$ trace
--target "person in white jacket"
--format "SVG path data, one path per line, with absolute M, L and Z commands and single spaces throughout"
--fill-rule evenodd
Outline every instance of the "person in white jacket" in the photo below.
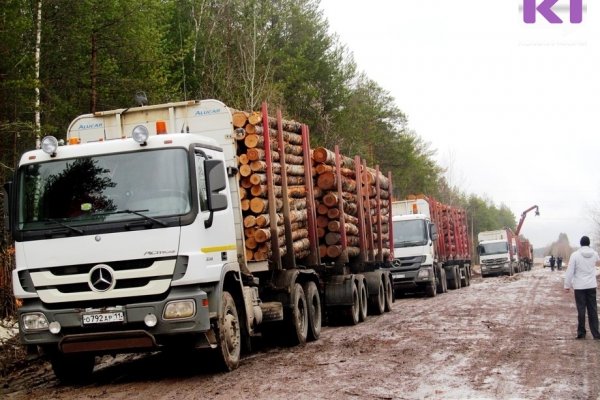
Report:
M 598 321 L 596 293 L 597 286 L 596 273 L 596 266 L 600 264 L 600 258 L 597 252 L 590 248 L 590 240 L 588 236 L 583 236 L 580 241 L 581 248 L 573 253 L 570 258 L 564 281 L 564 288 L 567 292 L 573 287 L 578 315 L 577 339 L 584 339 L 586 335 L 585 323 L 586 309 L 588 314 L 589 329 L 594 339 L 600 340 L 600 335 Z

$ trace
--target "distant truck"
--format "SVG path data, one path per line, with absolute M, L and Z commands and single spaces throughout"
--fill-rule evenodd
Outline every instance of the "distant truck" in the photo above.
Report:
M 406 292 L 424 291 L 431 298 L 438 293 L 446 292 L 448 288 L 455 289 L 470 285 L 471 269 L 471 247 L 468 240 L 466 212 L 462 209 L 441 203 L 430 197 L 424 197 L 392 202 L 392 215 L 394 250 L 394 265 L 392 269 L 393 286 L 396 295 Z
M 510 228 L 497 230 L 480 232 L 478 235 L 478 250 L 480 261 L 482 277 L 505 274 L 510 276 L 519 271 L 519 263 L 516 237 Z

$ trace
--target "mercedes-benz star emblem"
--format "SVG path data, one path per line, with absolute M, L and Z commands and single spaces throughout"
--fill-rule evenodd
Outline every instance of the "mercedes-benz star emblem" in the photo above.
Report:
M 88 284 L 91 289 L 96 292 L 105 292 L 114 288 L 116 282 L 114 278 L 114 270 L 109 266 L 105 264 L 98 264 L 91 269 L 89 273 L 89 280 Z

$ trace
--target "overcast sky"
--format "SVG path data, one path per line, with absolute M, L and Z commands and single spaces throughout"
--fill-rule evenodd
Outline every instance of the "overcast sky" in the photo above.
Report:
M 395 98 L 398 106 L 409 117 L 409 126 L 435 150 L 438 163 L 449 170 L 447 178 L 464 192 L 491 199 L 496 205 L 506 204 L 518 219 L 523 211 L 538 204 L 541 215 L 528 214 L 521 233 L 530 239 L 536 248 L 550 244 L 562 232 L 567 234 L 571 244 L 578 246 L 580 236 L 594 234 L 591 210 L 600 206 L 600 49 L 600 19 L 592 1 L 584 0 L 585 9 L 581 24 L 570 24 L 569 0 L 558 0 L 555 12 L 565 23 L 552 25 L 538 12 L 534 24 L 523 23 L 522 0 L 320 0 L 331 30 L 353 54 L 359 68 Z

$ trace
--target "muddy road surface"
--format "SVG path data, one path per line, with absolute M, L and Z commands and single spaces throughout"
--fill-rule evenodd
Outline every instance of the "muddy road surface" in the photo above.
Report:
M 203 354 L 126 356 L 106 357 L 97 365 L 92 382 L 77 386 L 65 386 L 56 381 L 49 365 L 40 360 L 30 362 L 2 377 L 0 396 L 7 399 L 145 399 L 420 399 L 509 398 L 538 399 L 597 399 L 600 393 L 600 340 L 575 340 L 576 316 L 573 294 L 562 291 L 563 271 L 552 271 L 537 264 L 533 270 L 510 277 L 474 278 L 471 286 L 432 298 L 419 297 L 397 299 L 391 313 L 369 318 L 358 326 L 324 327 L 320 340 L 295 348 L 263 348 L 245 357 L 239 369 L 227 374 L 213 372 L 207 367 Z

